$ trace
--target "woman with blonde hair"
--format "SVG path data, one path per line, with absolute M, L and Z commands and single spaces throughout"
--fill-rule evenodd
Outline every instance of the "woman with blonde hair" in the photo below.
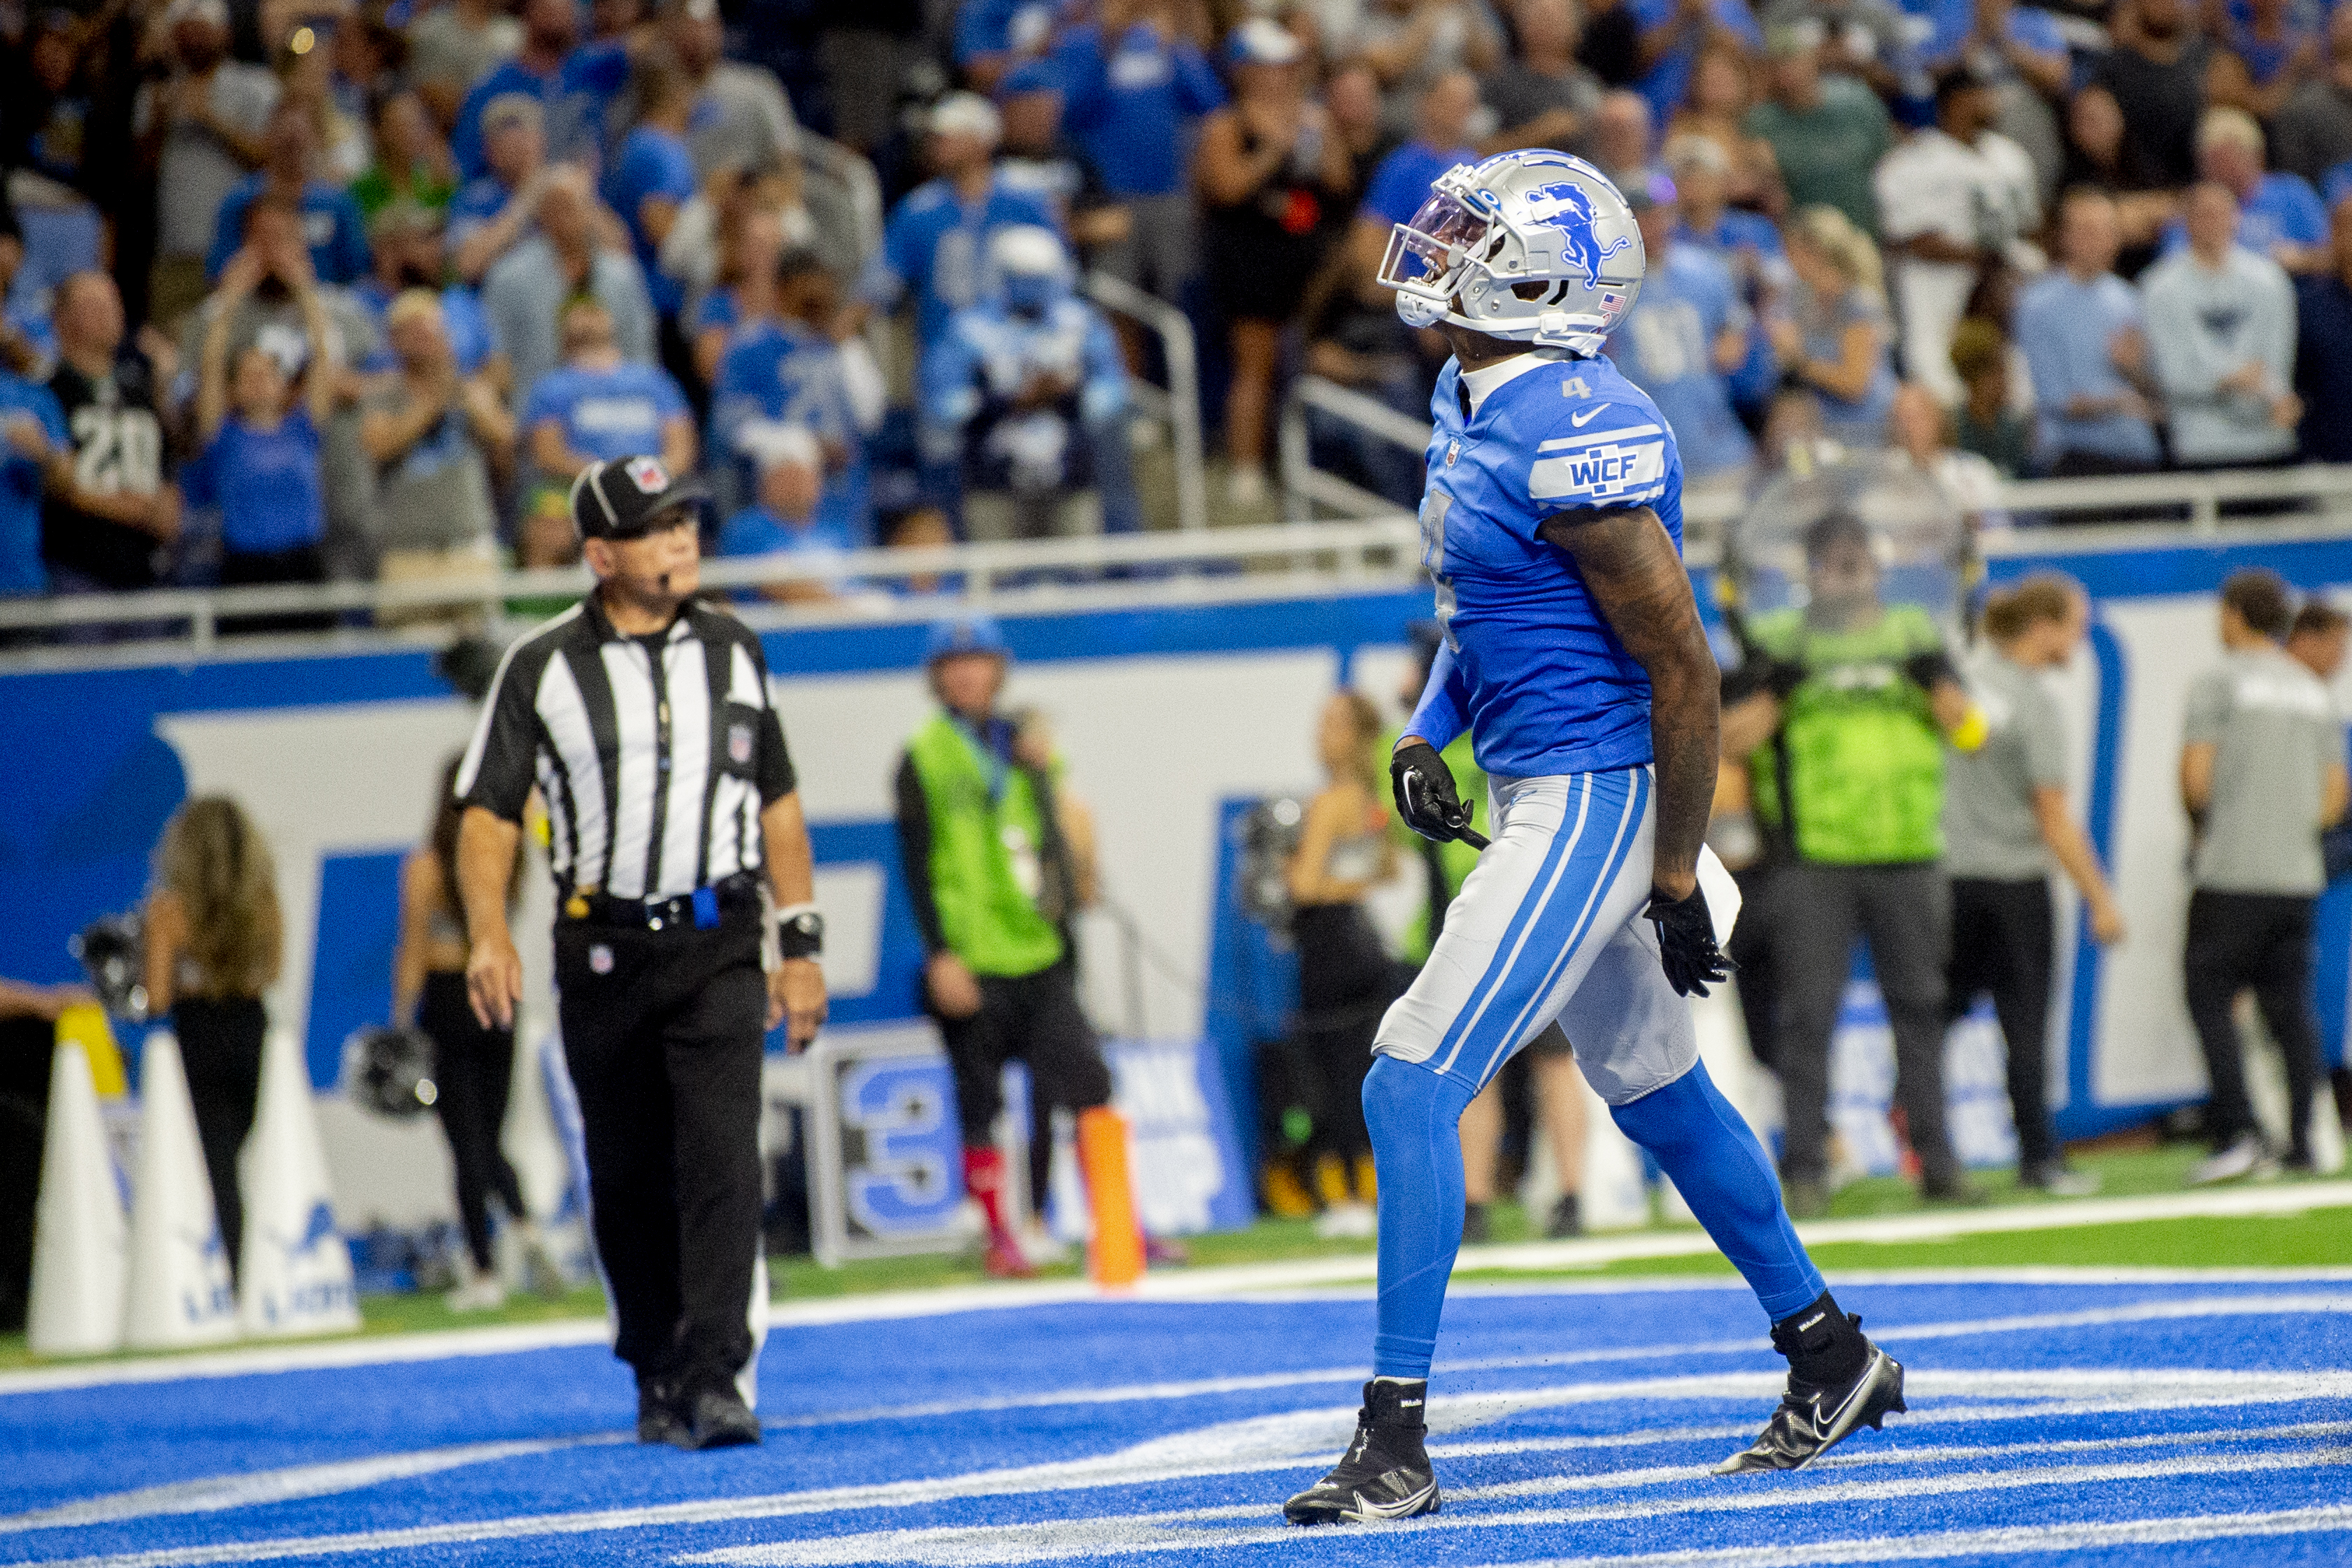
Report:
M 177 1037 L 213 1192 L 222 1240 L 235 1272 L 241 1266 L 242 1210 L 236 1158 L 254 1120 L 268 1018 L 260 995 L 278 977 L 282 958 L 282 927 L 272 855 L 258 830 L 234 799 L 217 795 L 191 798 L 169 820 L 154 854 L 153 886 L 144 910 L 144 981 L 151 1016 L 170 1016 Z
M 1313 1189 L 1325 1206 L 1319 1235 L 1370 1237 L 1374 1229 L 1372 1156 L 1361 1104 L 1362 1081 L 1370 1066 L 1370 1048 L 1382 1014 L 1402 989 L 1401 974 L 1365 913 L 1362 901 L 1372 887 L 1394 879 L 1398 863 L 1378 756 L 1382 724 L 1377 708 L 1360 692 L 1345 689 L 1327 701 L 1319 720 L 1316 744 L 1329 782 L 1309 803 L 1287 873 L 1294 937 L 1299 957 L 1299 1046 L 1320 1081 L 1320 1107 L 1306 1152 L 1312 1162 Z
M 1851 220 L 1832 206 L 1807 206 L 1786 226 L 1788 258 L 1796 283 L 1785 303 L 1787 313 L 1775 315 L 1767 325 L 1785 380 L 1811 389 L 1819 398 L 1824 435 L 1851 447 L 1876 447 L 1885 439 L 1887 416 L 1896 386 L 1891 354 L 1894 332 L 1885 296 L 1883 267 L 1876 247 Z
M 2044 683 L 2047 673 L 2068 664 L 2085 635 L 2089 608 L 2081 584 L 2061 573 L 2039 572 L 1990 595 L 1984 615 L 1985 641 L 1969 661 L 1969 684 L 1988 723 L 1988 738 L 1976 751 L 1948 752 L 1943 824 L 1952 898 L 1952 938 L 1948 971 L 1948 1005 L 1956 1017 L 1972 1006 L 1979 993 L 1990 992 L 2007 1048 L 2008 1085 L 2019 1142 L 2019 1184 L 2067 1196 L 2095 1191 L 2096 1180 L 2068 1169 L 2054 1142 L 2046 1099 L 2046 1030 L 2055 937 L 2050 875 L 2052 862 L 2063 868 L 2083 897 L 2093 938 L 2103 944 L 2122 940 L 2125 922 L 2095 852 L 2067 805 L 2066 778 L 2069 741 L 2061 715 Z

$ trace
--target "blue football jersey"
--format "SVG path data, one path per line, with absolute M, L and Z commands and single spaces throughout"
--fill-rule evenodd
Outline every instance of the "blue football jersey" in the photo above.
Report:
M 1453 647 L 1479 766 L 1492 777 L 1522 778 L 1636 766 L 1652 761 L 1647 675 L 1616 638 L 1568 554 L 1537 535 L 1541 522 L 1556 514 L 1651 507 L 1681 550 L 1683 470 L 1672 431 L 1653 401 L 1603 357 L 1545 359 L 1491 391 L 1465 420 L 1460 400 L 1459 364 L 1450 362 L 1436 382 L 1422 521 L 1423 562 L 1435 581 L 1438 616 Z

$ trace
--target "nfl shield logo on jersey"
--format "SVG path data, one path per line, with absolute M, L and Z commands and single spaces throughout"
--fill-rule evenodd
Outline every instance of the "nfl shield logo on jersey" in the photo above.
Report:
M 1450 441 L 1444 460 L 1446 466 L 1450 468 L 1455 465 L 1461 447 L 1460 440 L 1456 438 Z
M 653 457 L 636 457 L 629 459 L 625 466 L 625 474 L 641 493 L 649 495 L 661 493 L 669 488 L 671 480 L 661 462 Z
M 749 723 L 739 722 L 729 726 L 728 748 L 730 760 L 738 765 L 746 765 L 751 762 L 752 752 L 752 730 Z

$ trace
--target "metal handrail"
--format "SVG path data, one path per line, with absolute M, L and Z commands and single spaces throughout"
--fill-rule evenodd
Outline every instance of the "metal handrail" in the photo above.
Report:
M 2106 478 L 2006 481 L 1999 488 L 1997 506 L 2014 514 L 2107 511 L 2158 506 L 2188 507 L 2189 529 L 2203 535 L 2219 532 L 2221 506 L 2233 502 L 2295 499 L 2352 501 L 2352 465 L 2310 464 L 2283 468 L 2241 469 Z M 1297 377 L 1285 408 L 1282 452 L 1285 483 L 1295 495 L 1349 512 L 1343 491 L 1332 489 L 1336 478 L 1311 468 L 1303 410 L 1311 407 L 1416 453 L 1425 450 L 1433 427 L 1352 389 L 1318 376 Z M 1716 523 L 1731 521 L 1742 508 L 1738 497 L 1695 493 L 1685 500 L 1686 522 Z M 1393 509 L 1393 502 L 1370 497 L 1381 509 Z
M 1174 457 L 1178 520 L 1181 530 L 1205 530 L 1207 519 L 1197 343 L 1190 321 L 1181 310 L 1118 278 L 1096 271 L 1087 278 L 1087 289 L 1098 305 L 1139 321 L 1160 337 L 1169 383 L 1165 396 Z

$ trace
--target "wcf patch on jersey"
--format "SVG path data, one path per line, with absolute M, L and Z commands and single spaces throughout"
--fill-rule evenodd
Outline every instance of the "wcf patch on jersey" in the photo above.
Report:
M 1576 499 L 1597 502 L 1615 501 L 1646 494 L 1664 480 L 1666 452 L 1664 442 L 1654 434 L 1630 440 L 1601 437 L 1551 456 L 1538 458 L 1529 471 L 1529 496 L 1536 500 Z

